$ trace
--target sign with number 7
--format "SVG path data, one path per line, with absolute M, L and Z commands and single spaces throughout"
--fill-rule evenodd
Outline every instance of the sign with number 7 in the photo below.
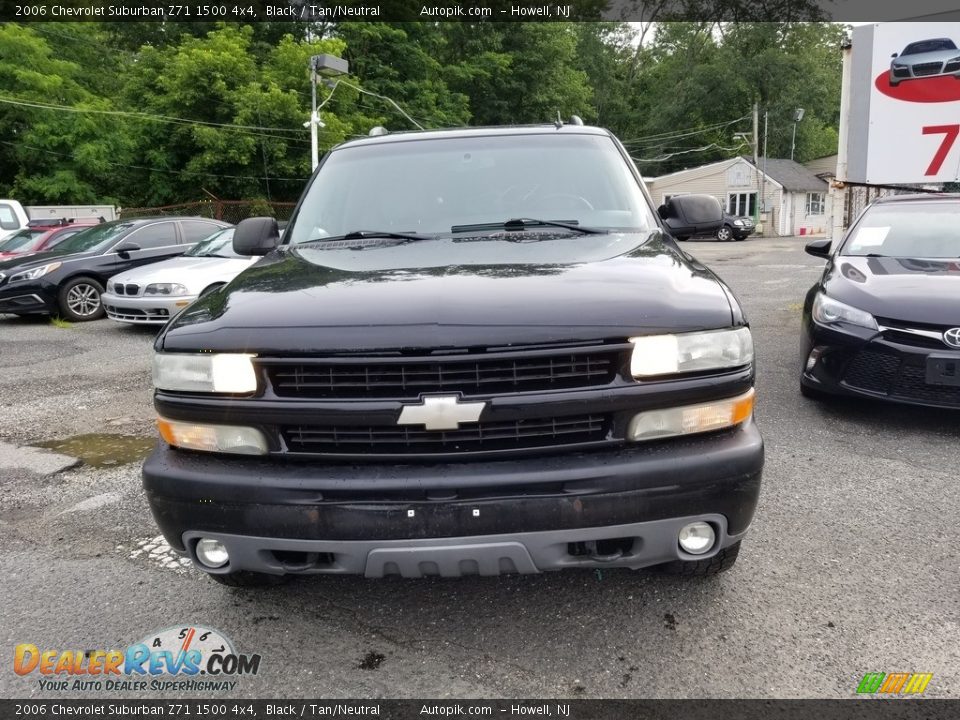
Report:
M 844 181 L 883 185 L 914 185 L 937 188 L 942 183 L 960 182 L 960 23 L 938 22 L 892 22 L 861 25 L 853 28 L 849 60 L 845 70 L 841 105 L 848 121 L 842 129 L 847 159 Z
M 960 133 L 960 124 L 947 125 L 927 126 L 922 128 L 923 135 L 934 134 L 943 134 L 944 137 L 933 157 L 925 173 L 928 176 L 934 176 L 938 175 L 945 160 Z

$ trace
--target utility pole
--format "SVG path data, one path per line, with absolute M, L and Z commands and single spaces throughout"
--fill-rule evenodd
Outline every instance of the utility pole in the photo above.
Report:
M 759 112 L 758 103 L 754 102 L 752 110 L 752 123 L 753 131 L 752 135 L 753 145 L 753 158 L 755 170 L 757 173 L 757 182 L 758 194 L 762 194 L 762 177 L 759 171 Z M 760 209 L 761 205 L 758 197 L 758 202 L 755 208 L 754 221 L 755 225 L 759 224 L 760 218 Z
M 830 186 L 829 194 L 831 199 L 831 224 L 829 237 L 835 245 L 843 235 L 844 225 L 846 190 L 844 184 L 847 179 L 848 163 L 847 147 L 848 143 L 851 106 L 851 67 L 852 43 L 850 39 L 846 39 L 841 43 L 842 59 L 842 72 L 837 165 L 834 179 Z
M 760 206 L 764 211 L 766 210 L 765 191 L 766 170 L 767 166 L 768 148 L 767 142 L 768 138 L 768 111 L 765 110 L 764 115 L 764 137 L 763 154 L 762 183 L 762 189 L 759 201 Z

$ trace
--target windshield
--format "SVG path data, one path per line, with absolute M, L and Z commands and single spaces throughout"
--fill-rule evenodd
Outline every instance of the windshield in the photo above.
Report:
M 841 254 L 857 256 L 877 256 L 907 258 L 960 258 L 960 202 L 912 202 L 874 206 L 866 212 L 845 244 Z
M 500 223 L 520 217 L 572 222 L 582 225 L 646 233 L 656 226 L 652 214 L 638 183 L 610 137 L 581 134 L 562 135 L 553 130 L 549 134 L 495 135 L 414 140 L 345 147 L 330 154 L 308 191 L 288 235 L 290 244 L 362 230 L 450 235 L 452 226 Z
M 16 233 L 1 243 L 0 244 L 0 252 L 23 251 L 29 250 L 36 246 L 36 241 L 49 230 L 42 229 L 40 230 L 29 229 L 25 229 Z
M 907 55 L 919 54 L 931 52 L 935 52 L 945 50 L 953 50 L 957 49 L 955 44 L 949 39 L 936 39 L 923 41 L 911 44 L 907 46 L 902 54 Z
M 203 240 L 196 245 L 184 254 L 185 256 L 200 257 L 214 256 L 219 257 L 240 258 L 245 257 L 237 254 L 233 250 L 232 243 L 234 228 L 229 228 L 217 232 Z
M 56 250 L 66 252 L 86 252 L 103 251 L 107 249 L 124 233 L 134 227 L 132 222 L 117 221 L 108 223 L 102 223 L 91 228 L 80 232 L 57 245 Z

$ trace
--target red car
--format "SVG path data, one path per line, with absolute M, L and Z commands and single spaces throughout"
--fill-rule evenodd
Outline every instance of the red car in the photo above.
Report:
M 67 225 L 27 227 L 4 240 L 0 245 L 0 259 L 5 259 L 20 255 L 49 250 L 67 238 L 98 223 L 88 222 L 79 222 Z

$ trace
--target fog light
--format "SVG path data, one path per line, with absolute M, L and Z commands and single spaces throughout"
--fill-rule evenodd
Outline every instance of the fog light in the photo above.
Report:
M 197 543 L 195 551 L 197 558 L 204 566 L 212 568 L 218 568 L 227 564 L 229 557 L 226 547 L 220 541 L 209 538 L 201 538 Z
M 705 522 L 695 522 L 684 526 L 680 531 L 678 538 L 680 547 L 686 552 L 693 555 L 699 555 L 708 552 L 714 545 L 716 537 L 715 533 L 711 525 Z
M 812 349 L 806 362 L 805 370 L 807 373 L 811 372 L 817 363 L 820 358 L 822 354 L 822 349 L 818 347 Z

